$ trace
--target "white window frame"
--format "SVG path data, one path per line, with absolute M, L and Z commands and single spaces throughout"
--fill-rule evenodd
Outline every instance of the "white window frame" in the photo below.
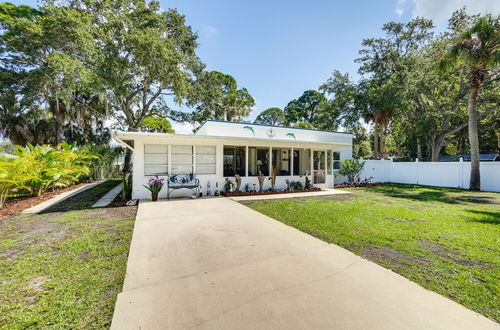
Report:
M 194 164 L 196 173 L 196 175 L 215 175 L 216 173 L 217 147 L 214 145 L 195 145 L 195 160 Z M 214 152 L 205 153 L 201 153 L 198 151 L 206 148 L 212 148 Z M 201 173 L 199 170 L 200 168 L 211 169 L 211 171 Z M 199 161 L 204 158 L 207 160 Z
M 161 176 L 168 175 L 169 171 L 168 145 L 160 144 L 144 144 L 144 176 Z M 152 146 L 159 147 L 157 146 L 166 147 L 165 152 L 147 152 L 148 146 Z M 161 163 L 150 163 L 148 160 L 149 157 L 165 158 L 165 162 Z M 150 172 L 146 169 L 149 167 L 161 167 L 165 168 L 165 171 L 156 172 Z

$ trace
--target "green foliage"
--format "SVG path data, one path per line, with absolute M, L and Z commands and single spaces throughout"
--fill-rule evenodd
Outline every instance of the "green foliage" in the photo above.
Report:
M 39 11 L 26 6 L 16 6 L 7 3 L 0 6 L 0 55 L 2 59 L 0 66 L 0 132 L 18 144 L 58 144 L 61 140 L 75 141 L 79 144 L 104 143 L 110 132 L 104 128 L 105 120 L 111 117 L 120 125 L 134 131 L 139 129 L 167 131 L 171 130 L 165 119 L 161 121 L 157 118 L 170 118 L 181 121 L 202 122 L 208 119 L 240 120 L 250 113 L 254 100 L 245 88 L 238 88 L 233 77 L 217 72 L 203 72 L 204 66 L 196 55 L 197 36 L 186 23 L 185 17 L 174 9 L 162 10 L 158 1 L 136 0 L 73 1 L 63 2 L 41 1 Z M 172 99 L 176 105 L 186 104 L 197 108 L 192 114 L 170 109 Z
M 47 145 L 33 146 L 29 144 L 27 147 L 16 146 L 15 154 L 17 158 L 5 160 L 0 163 L 0 193 L 2 203 L 9 194 L 21 195 L 37 196 L 50 189 L 67 187 L 72 184 L 88 180 L 92 177 L 92 168 L 101 158 L 96 152 L 92 152 L 89 148 L 77 148 L 73 145 L 63 142 L 55 148 Z
M 304 122 L 308 123 L 314 127 L 322 129 L 330 129 L 335 130 L 338 125 L 335 121 L 336 117 L 330 110 L 325 95 L 315 90 L 307 90 L 297 99 L 290 101 L 284 109 L 286 123 L 293 125 L 299 122 Z
M 233 189 L 235 185 L 235 184 L 231 179 L 227 178 L 225 180 L 224 187 L 224 191 L 227 192 L 231 192 Z
M 172 127 L 171 123 L 170 122 L 167 118 L 156 116 L 148 116 L 142 121 L 141 126 L 142 130 L 147 132 L 168 133 L 175 133 L 175 131 Z
M 196 107 L 192 115 L 187 119 L 193 122 L 200 123 L 210 119 L 233 121 L 240 121 L 249 115 L 255 103 L 255 101 L 246 88 L 239 89 L 236 81 L 232 76 L 216 71 L 211 71 L 200 74 L 194 86 L 194 94 L 189 104 Z
M 317 128 L 310 123 L 305 121 L 299 121 L 295 123 L 294 122 L 293 127 L 298 128 L 310 129 L 314 129 Z
M 426 19 L 417 18 L 405 23 L 391 22 L 383 25 L 383 37 L 364 39 L 358 60 L 361 79 L 354 81 L 346 74 L 337 71 L 319 88 L 327 97 L 327 110 L 342 126 L 355 134 L 353 146 L 355 155 L 359 157 L 371 155 L 378 157 L 394 155 L 400 158 L 437 160 L 446 145 L 453 144 L 463 153 L 470 153 L 470 139 L 467 134 L 468 120 L 468 95 L 471 78 L 476 77 L 482 81 L 481 90 L 476 100 L 480 144 L 478 149 L 482 152 L 497 153 L 497 128 L 499 124 L 500 86 L 497 58 L 500 51 L 498 29 L 500 24 L 498 16 L 486 15 L 469 15 L 462 9 L 454 13 L 449 21 L 449 30 L 435 35 L 432 22 Z M 361 140 L 356 131 L 362 121 L 373 125 L 371 130 Z M 437 65 L 447 69 L 445 73 L 436 69 Z M 480 47 L 471 47 L 480 39 Z M 477 64 L 477 68 L 471 71 L 473 62 Z
M 488 14 L 473 19 L 471 25 L 464 30 L 451 40 L 450 47 L 438 63 L 437 66 L 442 72 L 449 72 L 451 68 L 460 63 L 469 71 L 467 76 L 468 80 L 469 93 L 468 100 L 468 133 L 471 155 L 471 163 L 470 186 L 470 190 L 480 190 L 480 169 L 479 158 L 480 148 L 479 143 L 478 122 L 477 101 L 480 88 L 498 67 L 500 63 L 500 15 L 495 15 Z M 493 80 L 498 80 L 494 73 Z M 499 102 L 497 96 L 497 108 Z
M 290 185 L 291 190 L 303 190 L 304 188 L 303 183 L 299 181 L 292 181 L 291 180 Z
M 285 124 L 285 115 L 283 110 L 279 108 L 275 107 L 271 108 L 269 108 L 261 112 L 256 118 L 254 122 L 254 123 L 258 124 L 271 125 L 276 125 L 280 126 Z
M 121 184 L 121 196 L 122 200 L 125 200 L 131 197 L 132 189 L 132 173 L 127 173 L 123 175 L 123 176 Z
M 358 183 L 359 181 L 359 177 L 364 167 L 365 163 L 365 162 L 360 161 L 357 159 L 346 159 L 340 162 L 340 164 L 339 175 L 346 176 L 351 184 Z
M 358 125 L 353 128 L 353 135 L 354 133 L 353 142 L 353 158 L 359 158 L 369 156 L 373 154 L 372 148 L 370 140 L 370 135 L 367 131 L 366 128 L 361 125 Z

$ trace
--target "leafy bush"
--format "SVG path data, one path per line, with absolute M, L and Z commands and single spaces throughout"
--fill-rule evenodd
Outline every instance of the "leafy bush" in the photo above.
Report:
M 132 176 L 130 172 L 125 174 L 124 173 L 121 185 L 122 189 L 121 192 L 121 196 L 122 200 L 125 200 L 131 197 L 132 189 Z
M 0 208 L 8 195 L 19 195 L 38 196 L 46 191 L 50 189 L 66 187 L 76 183 L 90 180 L 92 177 L 92 168 L 95 162 L 99 160 L 100 156 L 94 153 L 88 148 L 84 147 L 78 148 L 65 142 L 55 147 L 44 145 L 34 146 L 30 144 L 26 147 L 16 146 L 15 154 L 18 158 L 10 159 L 5 159 L 0 161 Z
M 302 182 L 298 181 L 292 181 L 291 180 L 290 185 L 291 190 L 303 190 L 304 186 L 303 186 Z
M 349 182 L 349 183 L 353 184 L 358 182 L 360 181 L 360 177 L 359 177 L 364 167 L 365 162 L 362 162 L 357 159 L 347 159 L 340 162 L 340 167 L 339 174 L 348 178 Z

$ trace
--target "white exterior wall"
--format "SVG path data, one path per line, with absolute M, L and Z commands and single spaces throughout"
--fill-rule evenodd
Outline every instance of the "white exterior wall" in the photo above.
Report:
M 348 133 L 334 132 L 286 127 L 271 126 L 246 123 L 208 121 L 197 131 L 196 135 L 208 135 L 215 136 L 240 137 L 256 138 L 274 140 L 285 140 L 307 142 L 332 143 L 345 144 L 351 146 L 349 149 L 352 155 L 352 134 Z M 245 126 L 253 128 L 252 130 L 245 128 Z M 270 129 L 274 135 L 270 136 Z M 293 136 L 289 135 L 291 132 Z
M 294 148 L 320 150 L 332 150 L 340 152 L 341 157 L 347 158 L 352 154 L 351 149 L 343 146 L 341 147 L 329 144 L 319 145 L 309 145 L 298 142 L 293 144 L 280 141 L 272 141 L 268 144 L 250 139 L 240 140 L 228 138 L 215 139 L 210 137 L 204 138 L 197 136 L 177 138 L 174 136 L 154 136 L 145 134 L 134 136 L 133 167 L 133 186 L 132 199 L 150 199 L 150 192 L 143 185 L 147 183 L 149 176 L 144 175 L 144 145 L 149 144 L 170 145 L 195 145 L 205 145 L 216 146 L 216 174 L 197 174 L 204 196 L 206 193 L 208 181 L 211 185 L 211 193 L 213 194 L 215 190 L 216 182 L 219 186 L 219 191 L 223 191 L 225 179 L 223 175 L 223 150 L 224 146 L 248 146 L 286 148 Z M 281 189 L 286 188 L 286 180 L 293 181 L 301 181 L 304 185 L 305 181 L 305 176 L 276 176 L 276 188 Z M 258 191 L 259 188 L 257 177 L 245 177 L 241 176 L 242 182 L 240 189 L 244 190 L 246 182 L 250 184 L 252 188 L 254 183 Z M 193 192 L 188 189 L 181 189 L 173 192 L 170 197 L 190 196 Z M 334 178 L 327 170 L 326 184 L 317 186 L 324 187 L 333 187 Z M 158 196 L 161 198 L 167 198 L 166 184 Z M 271 187 L 271 182 L 267 175 L 263 189 L 267 189 Z M 160 176 L 167 180 L 168 176 Z M 308 176 L 312 180 L 311 172 Z M 196 163 L 195 158 L 192 162 Z
M 417 161 L 413 162 L 394 162 L 391 160 L 365 160 L 365 164 L 361 179 L 372 177 L 372 182 L 385 182 L 400 183 L 459 188 L 468 189 L 470 177 L 470 162 L 421 162 Z M 481 190 L 486 191 L 493 191 L 500 192 L 500 162 L 480 162 L 481 182 Z

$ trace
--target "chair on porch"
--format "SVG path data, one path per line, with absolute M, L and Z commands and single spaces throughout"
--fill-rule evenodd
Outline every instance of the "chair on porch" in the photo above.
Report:
M 173 175 L 169 177 L 167 185 L 167 199 L 170 199 L 170 194 L 176 190 L 183 189 L 190 189 L 195 193 L 198 198 L 199 194 L 199 180 L 193 172 L 188 174 L 183 174 Z

